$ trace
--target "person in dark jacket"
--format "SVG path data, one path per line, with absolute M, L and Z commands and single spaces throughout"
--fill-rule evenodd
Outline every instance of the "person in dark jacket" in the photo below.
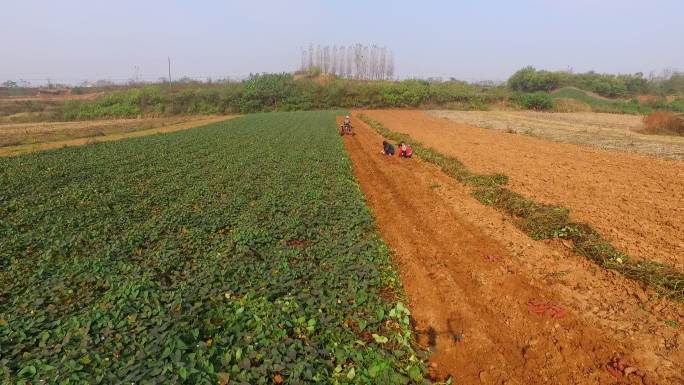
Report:
M 383 141 L 382 143 L 383 145 L 383 149 L 382 153 L 385 155 L 389 156 L 393 156 L 395 152 L 394 146 L 390 143 L 386 141 Z

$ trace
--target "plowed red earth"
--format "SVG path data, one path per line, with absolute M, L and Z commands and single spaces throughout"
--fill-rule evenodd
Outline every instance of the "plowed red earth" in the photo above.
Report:
M 684 319 L 681 304 L 664 301 L 651 301 L 638 285 L 572 254 L 559 243 L 533 241 L 514 227 L 510 220 L 498 212 L 475 201 L 464 187 L 433 166 L 418 159 L 405 160 L 381 155 L 382 137 L 359 120 L 353 119 L 357 135 L 344 137 L 344 143 L 353 163 L 354 171 L 385 240 L 395 252 L 394 260 L 400 272 L 420 343 L 432 349 L 431 372 L 436 380 L 452 376 L 455 384 L 684 384 L 684 341 L 678 329 L 665 325 L 665 319 Z
M 509 176 L 509 188 L 540 203 L 557 204 L 571 209 L 571 219 L 592 225 L 609 241 L 632 257 L 671 264 L 684 271 L 684 161 L 656 159 L 641 155 L 613 152 L 545 140 L 518 134 L 510 134 L 471 126 L 429 116 L 421 111 L 363 111 L 392 130 L 404 133 L 442 153 L 456 157 L 474 172 L 490 173 L 499 172 Z

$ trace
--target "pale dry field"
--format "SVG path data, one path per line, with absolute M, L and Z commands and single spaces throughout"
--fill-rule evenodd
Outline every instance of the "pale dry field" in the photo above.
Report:
M 433 116 L 488 129 L 525 134 L 548 140 L 590 146 L 610 150 L 614 150 L 645 154 L 667 159 L 684 159 L 684 137 L 653 135 L 638 133 L 642 128 L 642 117 L 633 115 L 582 112 L 576 113 L 552 113 L 528 111 L 447 111 L 438 110 L 426 112 Z
M 206 119 L 206 116 L 186 116 L 182 117 L 147 118 L 139 119 L 116 119 L 85 121 L 59 122 L 10 123 L 0 124 L 0 147 L 40 143 L 79 138 L 95 137 L 118 133 L 132 132 Z
M 83 145 L 93 143 L 171 132 L 193 128 L 220 121 L 230 119 L 236 116 L 188 116 L 184 117 L 127 119 L 69 122 L 15 123 L 9 124 L 0 124 L 0 156 L 11 156 L 63 147 Z

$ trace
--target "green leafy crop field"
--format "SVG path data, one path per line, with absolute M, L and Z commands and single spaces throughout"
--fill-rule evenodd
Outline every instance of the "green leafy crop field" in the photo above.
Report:
M 422 352 L 412 347 L 408 312 L 399 301 L 399 285 L 388 258 L 388 250 L 377 235 L 336 130 L 335 111 L 257 114 L 184 132 L 71 148 L 0 160 L 0 383 L 99 384 L 173 384 L 423 383 L 425 368 Z

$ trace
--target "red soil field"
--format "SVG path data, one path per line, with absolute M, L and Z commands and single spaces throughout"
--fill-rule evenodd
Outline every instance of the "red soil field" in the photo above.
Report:
M 549 141 L 522 135 L 504 133 L 470 126 L 432 117 L 420 111 L 365 111 L 363 112 L 392 130 L 404 133 L 444 154 L 456 157 L 473 171 L 484 173 L 500 172 L 509 176 L 509 188 L 541 203 L 556 204 L 569 208 L 573 220 L 590 224 L 619 249 L 634 258 L 670 264 L 684 272 L 684 161 L 657 159 L 641 155 L 605 151 L 576 145 Z
M 438 381 L 452 375 L 456 384 L 615 384 L 619 378 L 620 384 L 684 384 L 684 339 L 679 330 L 668 326 L 663 320 L 684 320 L 684 304 L 654 299 L 637 284 L 573 254 L 558 241 L 534 241 L 515 227 L 511 219 L 471 197 L 467 188 L 435 167 L 416 158 L 405 160 L 380 154 L 383 138 L 358 119 L 353 119 L 356 135 L 342 138 L 353 163 L 354 171 L 384 239 L 395 252 L 393 257 L 400 273 L 420 343 L 432 349 L 430 374 Z

